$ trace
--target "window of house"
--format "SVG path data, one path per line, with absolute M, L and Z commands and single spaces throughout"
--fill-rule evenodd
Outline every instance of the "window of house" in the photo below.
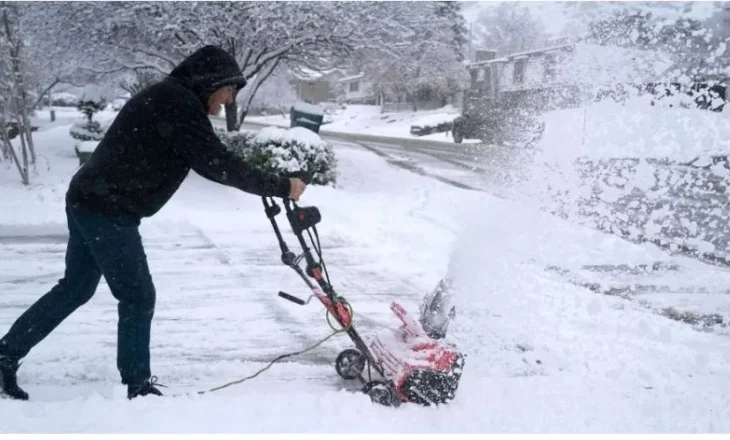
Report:
M 557 62 L 554 54 L 546 54 L 544 61 L 545 64 L 544 77 L 546 81 L 550 81 L 555 79 L 556 75 L 556 66 Z
M 479 85 L 480 94 L 487 96 L 491 95 L 491 67 L 485 67 L 482 71 L 482 81 Z
M 483 70 L 483 83 L 484 81 L 486 87 L 488 87 L 491 83 L 491 68 L 486 66 Z
M 525 67 L 526 63 L 526 58 L 516 60 L 513 69 L 513 83 L 517 84 L 521 84 L 524 80 Z
M 358 92 L 359 90 L 359 81 L 354 81 L 349 83 L 349 91 L 352 92 Z

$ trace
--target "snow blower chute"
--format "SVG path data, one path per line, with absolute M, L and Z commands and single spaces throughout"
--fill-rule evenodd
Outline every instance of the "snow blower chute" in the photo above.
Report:
M 303 252 L 298 256 L 289 250 L 274 217 L 282 211 L 273 198 L 262 197 L 266 215 L 270 219 L 282 253 L 281 258 L 282 262 L 296 271 L 313 293 L 305 300 L 281 291 L 278 296 L 300 305 L 308 304 L 314 296 L 326 307 L 328 323 L 331 315 L 351 339 L 355 346 L 340 353 L 335 360 L 335 370 L 343 379 L 360 381 L 363 391 L 376 403 L 388 406 L 398 406 L 402 403 L 410 402 L 427 406 L 446 403 L 455 397 L 464 363 L 464 356 L 455 346 L 444 339 L 448 321 L 453 315 L 453 309 L 444 309 L 444 281 L 430 295 L 425 297 L 418 320 L 409 315 L 403 305 L 396 301 L 390 307 L 402 324 L 397 331 L 390 330 L 377 336 L 368 346 L 353 325 L 353 315 L 351 305 L 333 289 L 323 260 L 318 232 L 316 226 L 322 219 L 317 207 L 301 207 L 288 198 L 283 201 L 290 225 L 301 246 Z M 303 234 L 308 233 L 312 248 L 308 246 Z M 306 263 L 306 270 L 299 266 L 303 259 Z M 312 251 L 318 256 L 316 261 Z

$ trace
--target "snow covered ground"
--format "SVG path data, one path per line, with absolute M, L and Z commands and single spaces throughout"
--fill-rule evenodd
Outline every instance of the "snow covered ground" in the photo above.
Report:
M 728 271 L 664 254 L 648 244 L 641 246 L 562 221 L 527 204 L 496 198 L 486 193 L 461 189 L 388 164 L 384 158 L 352 144 L 339 144 L 335 150 L 341 167 L 337 188 L 310 187 L 300 204 L 319 206 L 323 219 L 320 229 L 324 255 L 335 288 L 355 306 L 356 324 L 366 336 L 398 325 L 388 309 L 391 299 L 400 299 L 414 312 L 421 298 L 443 276 L 454 277 L 457 318 L 452 328 L 454 338 L 469 357 L 456 401 L 439 409 L 408 406 L 393 410 L 372 405 L 366 396 L 346 392 L 331 363 L 338 352 L 351 344 L 340 335 L 307 355 L 276 366 L 251 381 L 212 394 L 126 400 L 115 366 L 116 306 L 104 282 L 95 297 L 31 352 L 18 374 L 34 400 L 27 402 L 0 400 L 1 432 L 597 432 L 730 432 L 730 339 L 720 331 L 703 331 L 661 315 L 661 303 L 728 315 L 726 292 L 713 290 L 730 282 Z M 280 264 L 278 247 L 258 198 L 190 176 L 172 202 L 153 218 L 144 221 L 141 230 L 158 293 L 158 302 L 152 335 L 153 370 L 169 395 L 208 389 L 253 373 L 278 355 L 310 345 L 329 333 L 320 305 L 296 306 L 275 296 L 279 289 L 303 296 L 306 287 L 291 270 Z M 4 332 L 18 315 L 62 276 L 66 229 L 62 203 L 67 184 L 77 164 L 67 124 L 36 133 L 41 167 L 30 188 L 22 188 L 15 168 L 0 164 L 0 213 L 0 332 Z M 623 270 L 630 281 L 662 286 L 646 304 L 641 296 L 624 297 L 596 293 L 575 279 L 605 275 L 601 268 Z M 691 290 L 679 299 L 675 290 L 689 286 Z M 711 290 L 692 292 L 699 285 Z
M 332 121 L 322 126 L 321 133 L 351 133 L 400 138 L 422 139 L 454 144 L 451 132 L 436 133 L 424 136 L 415 136 L 409 133 L 411 126 L 435 126 L 444 122 L 452 121 L 461 114 L 460 110 L 452 106 L 448 106 L 435 110 L 426 110 L 415 112 L 381 113 L 379 106 L 367 105 L 347 105 L 345 110 L 339 108 L 332 114 L 324 117 Z M 247 117 L 244 121 L 259 124 L 267 124 L 284 127 L 289 127 L 290 123 L 288 112 L 286 115 L 256 116 Z M 465 143 L 478 143 L 478 140 L 465 140 Z

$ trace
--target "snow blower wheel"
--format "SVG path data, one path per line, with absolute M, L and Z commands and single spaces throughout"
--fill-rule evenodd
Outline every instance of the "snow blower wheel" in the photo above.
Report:
M 365 368 L 366 358 L 361 352 L 355 349 L 346 349 L 337 356 L 335 363 L 335 368 L 339 376 L 347 380 L 352 380 L 360 377 Z
M 364 386 L 363 391 L 365 393 L 370 397 L 372 402 L 389 407 L 396 407 L 400 406 L 401 402 L 395 391 L 393 385 L 383 381 L 374 380 L 369 382 Z

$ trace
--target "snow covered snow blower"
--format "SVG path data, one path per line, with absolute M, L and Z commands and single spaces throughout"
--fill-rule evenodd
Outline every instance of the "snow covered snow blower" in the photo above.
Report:
M 344 298 L 336 293 L 330 282 L 326 266 L 323 260 L 319 237 L 316 226 L 322 219 L 317 207 L 300 207 L 290 199 L 284 199 L 286 214 L 294 234 L 302 247 L 303 253 L 298 256 L 289 250 L 274 217 L 282 211 L 273 198 L 263 197 L 266 215 L 270 219 L 282 253 L 281 258 L 282 262 L 296 271 L 313 293 L 305 300 L 281 291 L 278 296 L 300 305 L 306 305 L 314 296 L 325 306 L 327 313 L 327 322 L 337 331 L 330 320 L 331 315 L 341 327 L 339 331 L 347 334 L 356 347 L 340 352 L 335 361 L 335 370 L 343 379 L 360 381 L 363 386 L 361 390 L 369 396 L 373 402 L 387 406 L 398 406 L 403 403 L 410 402 L 426 406 L 446 403 L 455 397 L 462 371 L 465 357 L 454 345 L 446 342 L 444 338 L 449 319 L 453 316 L 454 309 L 449 307 L 445 292 L 446 282 L 442 281 L 430 296 L 425 297 L 418 321 L 409 315 L 403 305 L 396 301 L 390 307 L 402 324 L 396 331 L 389 329 L 387 333 L 379 334 L 368 346 L 353 325 L 353 308 Z M 312 248 L 308 247 L 303 235 L 307 232 Z M 306 270 L 299 266 L 303 258 L 306 263 Z M 312 249 L 317 254 L 316 261 Z

